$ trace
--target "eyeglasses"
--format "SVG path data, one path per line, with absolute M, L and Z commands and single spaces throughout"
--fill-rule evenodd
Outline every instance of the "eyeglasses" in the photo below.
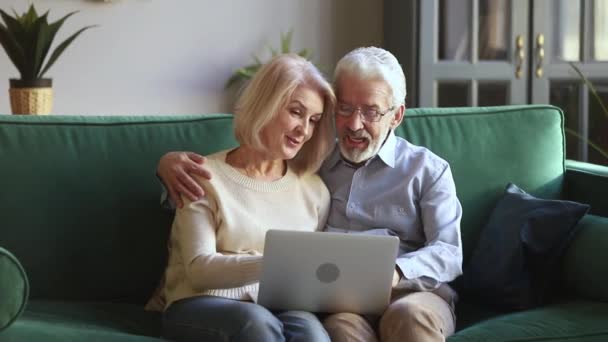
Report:
M 386 110 L 387 111 L 382 112 L 375 108 L 362 106 L 363 107 L 356 107 L 351 105 L 345 104 L 338 104 L 336 111 L 336 114 L 343 117 L 350 117 L 354 112 L 358 111 L 361 113 L 362 119 L 368 122 L 375 122 L 379 121 L 382 117 L 391 111 L 396 107 L 392 106 Z

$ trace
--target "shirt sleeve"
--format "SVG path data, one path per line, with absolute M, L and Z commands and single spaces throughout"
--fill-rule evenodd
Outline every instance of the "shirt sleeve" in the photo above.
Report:
M 452 281 L 462 273 L 462 261 L 463 257 L 460 227 L 462 208 L 457 198 L 455 186 L 449 165 L 446 166 L 435 180 L 422 193 L 419 204 L 422 224 L 426 238 L 426 244 L 421 248 L 415 251 L 399 255 L 396 262 L 405 279 L 423 279 L 424 287 L 435 287 L 444 282 Z
M 180 256 L 185 267 L 187 277 L 193 289 L 197 291 L 212 289 L 234 288 L 257 282 L 260 276 L 262 260 L 262 256 L 245 254 L 231 255 L 225 255 L 217 252 L 216 245 L 216 233 L 218 225 L 217 215 L 218 207 L 212 192 L 205 189 L 208 195 L 199 200 L 192 202 L 184 198 L 184 206 L 176 210 L 175 222 L 173 228 L 173 233 L 179 248 Z

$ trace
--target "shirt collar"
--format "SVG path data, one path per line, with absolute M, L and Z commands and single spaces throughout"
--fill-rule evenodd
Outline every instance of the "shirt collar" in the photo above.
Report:
M 388 132 L 388 136 L 376 156 L 373 157 L 364 164 L 367 165 L 373 161 L 378 156 L 388 167 L 394 168 L 395 164 L 395 152 L 397 140 L 395 135 L 392 129 Z M 347 161 L 343 159 L 341 155 L 338 141 L 337 141 L 333 152 L 330 156 L 327 164 L 329 168 L 333 168 L 341 161 L 348 163 Z
M 392 129 L 391 129 L 388 134 L 387 138 L 377 155 L 385 164 L 394 169 L 395 163 L 395 153 L 397 141 L 396 137 Z

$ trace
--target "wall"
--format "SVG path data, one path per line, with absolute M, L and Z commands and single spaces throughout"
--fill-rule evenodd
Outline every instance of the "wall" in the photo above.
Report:
M 344 54 L 356 46 L 382 45 L 382 0 L 114 0 L 110 2 L 88 0 L 2 0 L 0 8 L 9 11 L 13 8 L 19 12 L 25 11 L 29 3 L 34 3 L 41 12 L 50 8 L 50 19 L 55 20 L 72 10 L 81 11 L 68 19 L 59 32 L 57 41 L 61 41 L 81 27 L 91 24 L 101 25 L 85 32 L 70 46 L 45 76 L 53 78 L 55 95 L 53 114 L 187 114 L 231 112 L 236 90 L 225 91 L 224 84 L 236 68 L 251 63 L 253 53 L 265 59 L 269 57 L 267 45 L 278 47 L 280 34 L 294 28 L 293 49 L 310 48 L 313 52 L 313 61 L 330 72 L 337 61 Z M 0 53 L 0 113 L 10 113 L 8 93 L 8 78 L 19 76 L 2 49 Z

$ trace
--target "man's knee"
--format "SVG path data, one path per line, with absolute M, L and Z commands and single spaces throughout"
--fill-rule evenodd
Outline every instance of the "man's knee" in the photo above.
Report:
M 359 315 L 351 313 L 338 313 L 328 316 L 323 322 L 323 324 L 332 341 L 377 341 L 373 328 L 365 318 Z
M 381 318 L 379 325 L 379 333 L 383 341 L 399 340 L 408 341 L 423 340 L 434 341 L 443 340 L 452 333 L 452 319 L 451 312 L 447 303 L 440 298 L 430 293 L 415 293 L 394 302 L 389 306 Z
M 425 324 L 423 325 L 432 324 L 435 320 L 435 315 L 429 308 L 419 304 L 420 303 L 406 302 L 396 305 L 392 305 L 387 308 L 380 321 L 380 327 L 388 325 L 391 326 L 406 324 L 404 325 L 416 325 Z

